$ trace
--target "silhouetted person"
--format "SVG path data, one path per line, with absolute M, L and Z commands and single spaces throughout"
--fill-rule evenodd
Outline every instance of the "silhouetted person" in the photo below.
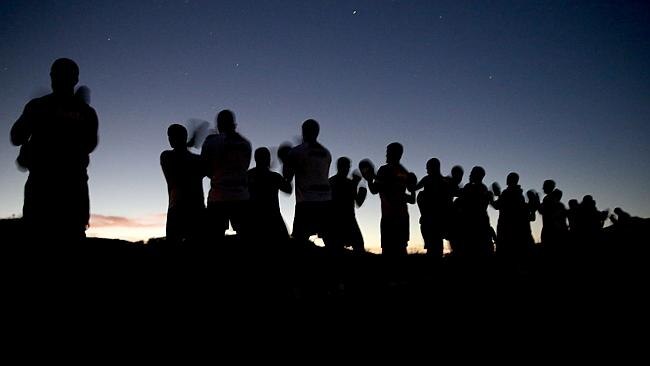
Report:
M 551 256 L 558 255 L 567 238 L 568 229 L 566 221 L 566 209 L 561 202 L 562 192 L 556 188 L 556 183 L 552 180 L 546 180 L 543 184 L 543 189 L 545 196 L 538 210 L 542 216 L 543 224 L 541 235 L 542 243 Z
M 449 242 L 453 255 L 461 254 L 462 250 L 460 247 L 462 229 L 460 219 L 460 208 L 462 201 L 460 197 L 462 189 L 461 183 L 464 175 L 464 171 L 462 167 L 457 165 L 452 168 L 449 176 L 445 177 L 450 191 L 452 202 L 448 220 L 447 219 L 448 225 L 446 236 Z
M 622 208 L 618 207 L 616 207 L 613 214 L 609 217 L 611 222 L 615 225 L 628 225 L 633 219 L 631 215 L 623 210 Z
M 332 219 L 331 223 L 333 228 L 329 240 L 335 248 L 340 249 L 344 247 L 352 247 L 355 252 L 364 252 L 364 240 L 356 219 L 355 210 L 355 206 L 360 207 L 365 200 L 367 192 L 366 188 L 358 186 L 361 180 L 361 176 L 357 173 L 353 173 L 351 180 L 348 176 L 351 166 L 350 158 L 342 157 L 337 160 L 337 174 L 329 178 L 329 181 L 332 193 Z
M 247 171 L 249 167 L 252 153 L 252 148 L 250 142 L 236 131 L 235 115 L 229 110 L 223 110 L 218 113 L 216 120 L 218 133 L 207 137 L 202 146 L 201 156 L 207 164 L 207 171 L 211 181 L 207 207 L 209 221 L 208 226 L 216 225 L 215 240 L 222 241 L 230 223 L 239 236 L 246 238 L 246 217 L 249 195 L 247 179 Z
M 449 181 L 442 176 L 440 170 L 440 160 L 433 158 L 428 160 L 426 165 L 427 175 L 420 180 L 415 189 L 423 188 L 423 191 L 418 194 L 417 199 L 417 203 L 421 213 L 420 222 L 421 231 L 424 241 L 424 246 L 428 254 L 440 259 L 443 254 L 443 238 L 447 236 L 447 231 L 449 230 L 452 201 L 452 188 Z
M 90 217 L 87 167 L 89 163 L 89 155 L 98 144 L 98 121 L 96 113 L 87 103 L 74 95 L 74 88 L 78 81 L 79 70 L 77 64 L 70 59 L 62 58 L 53 62 L 50 73 L 52 93 L 40 98 L 33 99 L 26 106 L 21 116 L 14 124 L 11 130 L 11 140 L 14 145 L 21 145 L 21 150 L 17 162 L 29 171 L 25 189 L 23 216 L 31 235 L 37 235 L 60 237 L 72 240 L 85 237 L 85 233 Z
M 493 241 L 494 232 L 490 225 L 487 208 L 491 200 L 491 195 L 487 188 L 482 182 L 485 175 L 485 171 L 481 166 L 476 166 L 470 171 L 469 183 L 464 186 L 461 193 L 460 200 L 460 234 L 461 254 L 474 258 L 483 258 L 492 255 L 494 250 Z
M 500 189 L 493 189 L 494 194 L 497 198 L 492 202 L 492 206 L 499 211 L 499 215 L 497 229 L 496 252 L 498 256 L 504 259 L 518 262 L 524 259 L 532 248 L 534 242 L 532 236 L 530 225 L 530 214 L 531 210 L 524 197 L 523 191 L 518 183 L 519 179 L 518 174 L 513 172 L 507 175 L 507 187 L 503 192 L 499 192 Z M 494 188 L 498 188 L 498 184 L 495 183 Z
M 413 183 L 412 176 L 400 163 L 403 153 L 403 146 L 399 143 L 395 142 L 388 145 L 386 151 L 386 164 L 380 167 L 375 176 L 369 176 L 368 185 L 371 193 L 380 195 L 382 215 L 380 225 L 382 254 L 389 256 L 399 256 L 406 255 L 409 238 L 409 217 L 407 203 L 414 204 L 415 200 L 414 188 L 417 182 Z M 408 187 L 411 193 L 406 193 Z
M 187 148 L 188 133 L 185 127 L 179 124 L 171 124 L 167 131 L 169 142 L 172 150 L 163 151 L 160 156 L 160 162 L 167 184 L 169 200 L 168 205 L 166 228 L 166 239 L 173 242 L 180 242 L 188 240 L 196 240 L 200 239 L 205 228 L 205 207 L 202 181 L 206 174 L 205 164 L 199 155 L 191 153 Z
M 577 199 L 572 199 L 568 201 L 567 220 L 568 218 L 569 231 L 573 234 L 579 231 L 578 217 L 579 213 L 579 203 Z
M 270 165 L 271 157 L 269 149 L 264 146 L 255 150 L 254 158 L 257 166 L 248 171 L 248 184 L 250 196 L 250 221 L 251 234 L 254 239 L 254 244 L 260 246 L 265 244 L 277 246 L 281 245 L 287 241 L 289 236 L 286 225 L 281 214 L 278 196 L 279 191 L 289 194 L 292 192 L 291 184 L 283 178 L 281 174 L 270 170 Z
M 580 235 L 582 240 L 593 240 L 597 237 L 604 225 L 604 223 L 608 216 L 608 211 L 599 211 L 596 207 L 596 203 L 591 195 L 585 195 L 578 209 L 576 220 L 578 224 L 578 229 L 577 233 Z
M 283 159 L 283 175 L 287 181 L 291 182 L 295 175 L 295 190 L 296 198 L 295 213 L 292 232 L 292 238 L 305 243 L 311 235 L 317 234 L 327 243 L 327 236 L 329 229 L 331 192 L 328 178 L 331 161 L 331 155 L 328 149 L 317 141 L 320 129 L 318 122 L 312 119 L 308 119 L 302 125 L 302 132 L 303 142 L 299 145 L 292 148 Z

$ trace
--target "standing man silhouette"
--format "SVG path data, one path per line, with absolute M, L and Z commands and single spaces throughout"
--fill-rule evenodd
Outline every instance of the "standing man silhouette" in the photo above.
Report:
M 236 131 L 235 114 L 229 110 L 222 110 L 216 117 L 218 133 L 208 136 L 203 144 L 201 154 L 207 166 L 207 173 L 211 180 L 208 198 L 208 213 L 209 225 L 217 225 L 215 237 L 216 242 L 223 242 L 224 236 L 230 222 L 237 233 L 246 240 L 247 233 L 246 229 L 246 215 L 249 196 L 247 178 L 247 171 L 251 162 L 252 148 L 250 142 Z
M 202 238 L 201 232 L 205 229 L 204 216 L 205 207 L 202 181 L 205 176 L 205 166 L 200 156 L 188 151 L 187 144 L 188 133 L 186 128 L 179 124 L 171 124 L 168 129 L 168 138 L 172 150 L 163 151 L 160 156 L 161 167 L 167 183 L 169 199 L 166 226 L 166 240 L 173 242 L 192 241 Z
M 98 119 L 95 110 L 80 98 L 75 96 L 74 89 L 78 82 L 79 72 L 78 65 L 71 59 L 61 58 L 54 61 L 50 72 L 52 93 L 40 98 L 33 99 L 26 105 L 22 114 L 11 129 L 11 142 L 21 148 L 17 163 L 30 171 L 25 186 L 23 217 L 30 234 L 35 236 L 56 237 L 68 240 L 77 240 L 84 237 L 90 218 L 87 168 L 89 164 L 89 155 L 98 144 Z
M 356 252 L 365 253 L 363 236 L 358 225 L 355 213 L 355 206 L 360 207 L 365 200 L 367 193 L 367 188 L 358 186 L 362 178 L 358 172 L 353 172 L 351 180 L 348 176 L 351 166 L 350 158 L 342 157 L 337 160 L 337 174 L 329 178 L 329 181 L 332 193 L 332 217 L 331 221 L 333 229 L 330 236 L 330 240 L 335 249 L 342 249 L 349 246 Z
M 328 244 L 327 236 L 329 228 L 331 192 L 328 177 L 331 160 L 331 155 L 328 149 L 321 145 L 317 140 L 320 128 L 318 122 L 312 119 L 308 119 L 302 125 L 303 143 L 291 149 L 283 160 L 283 176 L 290 183 L 295 175 L 296 182 L 295 184 L 296 200 L 295 213 L 292 233 L 292 237 L 299 241 L 306 242 L 312 234 L 317 234 Z
M 375 177 L 373 174 L 367 175 L 368 186 L 371 193 L 380 195 L 382 216 L 380 226 L 382 254 L 391 257 L 406 256 L 409 237 L 409 217 L 407 203 L 415 204 L 415 187 L 417 183 L 417 179 L 413 174 L 408 172 L 400 162 L 404 149 L 400 143 L 394 142 L 386 147 L 386 164 L 380 167 Z
M 292 191 L 292 185 L 280 174 L 270 170 L 271 155 L 269 149 L 265 147 L 256 148 L 254 155 L 256 166 L 248 171 L 248 178 L 250 201 L 249 221 L 251 225 L 251 234 L 255 240 L 254 244 L 263 250 L 276 250 L 282 248 L 289 237 L 286 225 L 281 214 L 278 196 L 279 190 L 289 195 Z M 263 244 L 267 244 L 265 248 Z

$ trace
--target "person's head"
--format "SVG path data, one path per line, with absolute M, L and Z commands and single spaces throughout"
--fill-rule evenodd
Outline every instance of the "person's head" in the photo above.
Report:
M 254 158 L 256 163 L 256 167 L 259 168 L 263 168 L 268 169 L 270 166 L 271 156 L 270 151 L 268 148 L 264 147 L 259 147 L 261 148 L 256 149 L 254 154 Z
M 616 207 L 614 210 L 614 212 L 619 220 L 619 223 L 622 219 L 623 221 L 631 219 L 631 215 L 623 210 L 621 207 Z
M 550 180 L 545 180 L 543 183 L 543 192 L 546 194 L 550 194 L 556 187 L 556 183 L 552 180 L 548 179 Z
M 234 132 L 236 128 L 235 117 L 234 113 L 229 110 L 223 110 L 218 113 L 216 118 L 217 126 L 219 133 L 225 133 L 225 134 Z
M 596 207 L 596 203 L 592 196 L 590 195 L 585 195 L 582 200 L 582 202 L 581 204 L 585 207 L 589 207 L 587 208 L 594 207 L 594 208 Z
M 507 179 L 506 180 L 507 186 L 514 186 L 518 185 L 519 181 L 519 176 L 516 172 L 512 172 L 507 175 Z
M 386 153 L 386 159 L 387 163 L 399 163 L 403 154 L 403 147 L 400 143 L 396 142 L 393 142 L 387 146 Z
M 317 121 L 313 119 L 309 119 L 304 121 L 302 125 L 302 135 L 305 142 L 311 143 L 316 142 L 320 129 L 319 125 Z
M 483 168 L 479 166 L 474 166 L 476 167 L 473 167 L 470 173 L 469 181 L 472 183 L 481 183 L 486 174 L 484 169 Z
M 451 168 L 451 176 L 453 183 L 457 185 L 461 183 L 464 173 L 462 166 L 458 165 L 455 166 Z
M 73 60 L 66 58 L 59 58 L 52 64 L 50 72 L 51 86 L 54 94 L 73 94 L 75 85 L 78 83 L 79 69 L 77 64 Z
M 186 149 L 187 140 L 188 134 L 186 129 L 183 125 L 177 124 L 173 124 L 168 127 L 167 133 L 170 145 L 174 149 Z
M 440 163 L 439 159 L 435 158 L 432 158 L 427 161 L 426 166 L 427 174 L 431 175 L 435 175 L 437 176 L 441 175 L 440 170 Z
M 570 199 L 568 202 L 568 204 L 569 208 L 573 210 L 578 208 L 579 206 L 578 200 L 576 199 Z
M 349 158 L 345 157 L 340 157 L 337 161 L 337 171 L 339 175 L 347 176 L 349 173 L 351 166 L 351 162 Z

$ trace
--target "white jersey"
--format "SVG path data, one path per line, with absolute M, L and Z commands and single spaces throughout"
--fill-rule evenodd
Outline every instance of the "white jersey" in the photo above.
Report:
M 251 162 L 252 148 L 250 142 L 246 139 L 237 133 L 231 135 L 221 134 L 211 135 L 207 137 L 202 147 L 201 156 L 204 158 L 208 168 L 208 174 L 211 179 L 211 184 L 207 202 L 233 201 L 248 200 L 249 196 L 247 180 L 247 171 Z
M 331 161 L 331 155 L 329 151 L 319 143 L 310 144 L 304 143 L 292 148 L 288 155 L 288 169 L 292 170 L 295 175 L 296 202 L 314 202 L 327 201 L 331 200 L 331 192 L 328 178 Z

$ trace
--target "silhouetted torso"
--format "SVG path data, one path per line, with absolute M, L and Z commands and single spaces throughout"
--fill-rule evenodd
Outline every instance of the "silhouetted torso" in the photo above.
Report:
M 533 243 L 530 226 L 530 210 L 524 198 L 523 191 L 519 185 L 507 187 L 493 204 L 494 208 L 499 210 L 499 215 L 497 227 L 497 254 L 502 255 L 518 257 L 526 253 Z
M 205 166 L 200 156 L 187 151 L 181 151 L 167 150 L 162 153 L 160 159 L 162 169 L 166 179 L 169 197 L 169 207 L 190 208 L 205 208 L 202 180 L 205 175 Z
M 30 172 L 25 189 L 24 216 L 26 221 L 36 226 L 47 226 L 56 232 L 64 233 L 72 236 L 83 235 L 89 220 L 89 202 L 87 180 L 87 169 L 89 162 L 89 155 L 97 145 L 98 120 L 95 111 L 82 100 L 72 95 L 66 96 L 51 94 L 43 97 L 34 99 L 27 104 L 23 113 L 13 126 L 11 133 L 13 144 L 22 145 L 20 161 Z
M 493 246 L 492 241 L 493 235 L 493 231 L 490 225 L 487 209 L 490 201 L 489 191 L 483 183 L 470 182 L 463 187 L 461 195 L 460 208 L 460 227 L 462 231 L 462 251 L 471 256 L 481 256 L 493 254 Z
M 248 170 L 248 183 L 250 198 L 250 223 L 252 234 L 256 239 L 257 244 L 278 244 L 278 241 L 284 241 L 288 239 L 288 232 L 281 214 L 278 196 L 280 190 L 291 193 L 291 186 L 279 173 L 257 167 Z
M 167 183 L 168 193 L 168 205 L 166 235 L 168 240 L 177 241 L 188 239 L 201 238 L 205 223 L 203 218 L 205 206 L 202 181 L 205 175 L 205 165 L 201 157 L 186 150 L 168 150 L 161 153 L 160 162 Z
M 272 212 L 280 212 L 280 209 L 278 195 L 280 188 L 289 185 L 280 174 L 266 169 L 253 168 L 248 171 L 248 184 L 251 204 L 255 207 L 262 210 Z
M 331 239 L 337 247 L 352 246 L 356 251 L 364 251 L 364 241 L 355 216 L 355 205 L 357 201 L 359 180 L 354 180 L 338 174 L 333 176 L 329 179 L 332 195 L 332 203 L 331 207 L 332 213 L 332 226 Z
M 206 161 L 209 176 L 211 179 L 211 186 L 208 197 L 208 202 L 239 201 L 249 199 L 247 184 L 247 171 L 251 161 L 252 149 L 250 142 L 238 133 L 226 134 L 221 133 L 208 136 L 203 145 L 201 155 Z
M 355 201 L 357 196 L 358 182 L 343 176 L 335 175 L 330 177 L 329 182 L 332 194 L 332 207 L 338 215 L 343 215 L 347 217 L 355 217 Z
M 328 179 L 329 169 L 331 162 L 331 155 L 328 149 L 316 142 L 310 143 L 305 142 L 291 149 L 288 155 L 287 168 L 292 169 L 295 175 L 296 185 L 295 189 L 297 202 L 322 202 L 331 200 L 331 192 Z
M 407 198 L 406 190 L 408 177 L 408 171 L 400 164 L 386 164 L 379 168 L 376 178 L 376 182 L 381 184 L 382 188 L 379 193 L 381 202 L 382 217 L 408 217 Z

